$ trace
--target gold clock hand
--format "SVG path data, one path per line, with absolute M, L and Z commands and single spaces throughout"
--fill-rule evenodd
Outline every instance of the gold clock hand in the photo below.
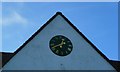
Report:
M 62 48 L 62 45 L 66 43 L 63 41 L 62 40 L 60 48 Z
M 55 48 L 61 45 L 59 44 L 54 46 L 51 48 Z
M 62 46 L 62 45 L 66 43 L 62 41 L 61 43 L 52 47 L 53 48 L 60 46 Z M 61 48 L 62 48 L 63 47 L 61 47 Z
M 51 48 L 54 48 L 62 45 L 60 44 L 54 46 Z
M 65 43 L 62 41 L 61 44 L 62 45 Z

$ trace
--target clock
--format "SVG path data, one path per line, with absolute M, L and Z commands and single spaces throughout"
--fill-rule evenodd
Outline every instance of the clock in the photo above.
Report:
M 72 42 L 70 41 L 71 40 L 66 37 L 62 35 L 56 35 L 58 36 L 54 36 L 53 39 L 52 37 L 49 43 L 49 46 L 53 53 L 59 56 L 65 56 L 71 53 L 71 52 L 73 48 Z

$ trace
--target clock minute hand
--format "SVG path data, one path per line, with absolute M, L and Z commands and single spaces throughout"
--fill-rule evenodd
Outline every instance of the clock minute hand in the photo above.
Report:
M 54 46 L 51 48 L 54 48 L 62 45 L 60 44 Z
M 64 44 L 63 40 L 60 44 L 53 46 L 53 48 L 60 46 Z

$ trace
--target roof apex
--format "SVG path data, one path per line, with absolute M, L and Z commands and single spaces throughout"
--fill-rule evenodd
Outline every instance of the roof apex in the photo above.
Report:
M 62 12 L 58 12 L 55 14 L 59 15 L 62 15 Z

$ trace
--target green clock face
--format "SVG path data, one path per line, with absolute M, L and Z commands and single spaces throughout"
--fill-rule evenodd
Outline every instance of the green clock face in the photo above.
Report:
M 73 46 L 70 40 L 66 37 L 61 35 L 56 35 L 58 36 L 55 36 L 51 39 L 49 44 L 50 48 L 52 51 L 54 53 L 60 56 L 65 56 L 71 53 L 71 52 L 73 48 Z

